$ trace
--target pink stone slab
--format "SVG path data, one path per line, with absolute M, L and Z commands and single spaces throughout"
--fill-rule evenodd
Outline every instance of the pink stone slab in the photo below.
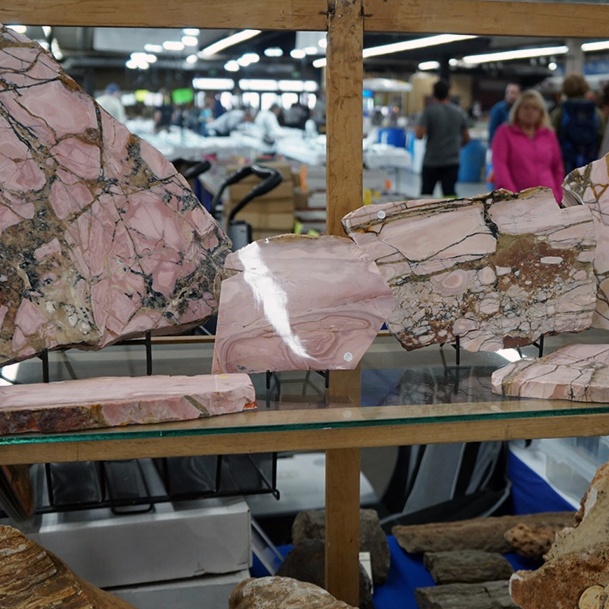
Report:
M 167 376 L 159 375 L 140 377 L 111 377 L 0 387 L 0 435 L 15 434 L 29 432 L 63 432 L 95 428 L 180 421 L 238 412 L 256 407 L 254 387 L 246 374 L 230 375 Z
M 227 256 L 225 270 L 236 274 L 222 282 L 212 372 L 252 372 L 302 370 L 353 369 L 374 339 L 395 304 L 389 288 L 376 266 L 362 250 L 347 239 L 332 236 L 316 237 L 285 235 L 255 242 Z
M 594 266 L 598 284 L 596 308 L 592 321 L 592 327 L 609 329 L 609 155 L 586 166 L 576 169 L 565 178 L 563 185 L 564 197 L 563 204 L 567 206 L 574 205 L 586 205 L 592 212 L 597 246 L 595 251 Z
M 200 324 L 216 311 L 217 304 L 211 288 L 229 250 L 229 239 L 193 195 L 186 181 L 159 151 L 132 134 L 97 105 L 39 45 L 10 30 L 0 28 L 0 77 L 4 83 L 0 97 L 0 290 L 0 365 L 34 356 L 44 350 L 65 347 L 100 348 L 128 336 L 140 335 L 149 329 L 156 334 L 172 334 Z
M 550 189 L 538 188 L 514 194 L 501 190 L 471 199 L 397 202 L 363 207 L 345 216 L 342 221 L 347 234 L 374 259 L 390 286 L 398 304 L 386 324 L 406 349 L 414 349 L 437 343 L 454 342 L 459 336 L 461 346 L 470 351 L 488 351 L 532 343 L 543 334 L 580 331 L 589 328 L 594 308 L 596 285 L 592 265 L 595 244 L 591 213 L 583 206 L 560 210 Z
M 565 346 L 546 356 L 536 359 L 523 359 L 503 367 L 492 374 L 492 389 L 494 393 L 519 397 L 553 399 L 562 399 L 586 402 L 609 402 L 609 344 L 573 344 Z

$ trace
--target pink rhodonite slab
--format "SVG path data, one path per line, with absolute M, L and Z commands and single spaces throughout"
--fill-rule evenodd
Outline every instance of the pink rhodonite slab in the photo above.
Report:
M 598 284 L 596 308 L 592 321 L 592 327 L 609 329 L 609 155 L 588 165 L 575 170 L 566 177 L 563 184 L 564 196 L 563 205 L 576 205 L 583 204 L 591 209 L 594 223 L 594 228 L 597 242 L 594 262 L 594 266 Z
M 515 194 L 499 191 L 471 199 L 397 202 L 363 207 L 345 216 L 342 222 L 349 236 L 373 258 L 392 289 L 398 305 L 387 321 L 388 327 L 406 349 L 415 349 L 435 343 L 453 342 L 459 336 L 461 346 L 470 351 L 487 351 L 533 343 L 541 334 L 580 331 L 589 328 L 594 308 L 596 287 L 592 264 L 595 241 L 591 215 L 585 206 L 559 209 L 549 189 L 538 188 Z
M 34 432 L 60 432 L 135 424 L 146 424 L 188 420 L 238 412 L 256 407 L 254 388 L 249 377 L 244 374 L 228 375 L 169 376 L 161 375 L 142 377 L 111 377 L 0 387 L 0 435 Z
M 229 251 L 229 240 L 193 195 L 187 183 L 158 151 L 135 136 L 103 110 L 38 45 L 4 27 L 0 31 L 0 243 L 0 364 L 25 359 L 47 349 L 69 346 L 100 348 L 121 338 L 151 330 L 155 333 L 176 333 L 201 323 L 215 312 L 217 305 L 211 286 Z
M 390 290 L 376 266 L 362 250 L 347 239 L 333 236 L 313 237 L 286 235 L 254 242 L 227 257 L 224 271 L 232 276 L 222 281 L 212 372 L 251 372 L 300 370 L 353 369 L 372 342 L 395 303 Z
M 551 399 L 563 399 L 587 402 L 609 402 L 609 344 L 573 344 L 565 346 L 546 356 L 536 359 L 523 359 L 496 370 L 492 375 L 492 392 L 509 396 Z

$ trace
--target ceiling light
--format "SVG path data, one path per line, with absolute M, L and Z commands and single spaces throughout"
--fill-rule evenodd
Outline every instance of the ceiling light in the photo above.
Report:
M 322 37 L 318 42 L 318 46 L 322 49 L 326 49 L 327 47 L 327 37 Z
M 216 42 L 201 50 L 199 54 L 200 57 L 210 57 L 229 47 L 249 39 L 261 33 L 261 31 L 259 30 L 248 29 L 250 30 L 245 30 Z
M 427 62 L 422 62 L 418 64 L 418 70 L 424 71 L 429 70 L 438 70 L 440 67 L 440 63 L 437 61 L 425 61 Z
M 553 71 L 555 71 L 558 67 L 557 63 L 553 62 L 551 62 L 548 64 L 548 68 Z
M 149 64 L 154 63 L 158 60 L 157 59 L 156 55 L 150 53 L 140 52 L 135 52 L 131 54 L 130 58 L 137 63 L 142 63 L 144 62 Z
M 293 49 L 290 53 L 291 57 L 295 59 L 303 59 L 306 55 L 305 51 L 301 49 Z
M 181 40 L 182 44 L 185 46 L 198 46 L 198 38 L 194 36 L 183 36 Z
M 164 50 L 162 45 L 148 43 L 144 45 L 144 49 L 149 52 L 152 53 L 160 53 Z
M 568 46 L 561 46 L 525 49 L 510 51 L 499 52 L 468 56 L 463 57 L 463 61 L 467 64 L 477 64 L 498 61 L 504 61 L 527 58 L 564 54 L 568 52 Z
M 182 51 L 184 48 L 184 44 L 180 41 L 166 41 L 162 43 L 162 45 L 165 50 L 172 51 Z
M 192 55 L 187 56 L 185 61 L 189 64 L 193 64 L 197 62 L 198 60 L 198 58 L 196 54 L 192 54 Z
M 314 68 L 320 68 L 326 66 L 327 61 L 326 58 L 321 58 L 314 60 L 312 64 Z
M 200 32 L 201 31 L 197 28 L 185 28 L 182 30 L 185 35 L 190 36 L 198 36 Z
M 20 34 L 25 34 L 27 30 L 27 26 L 21 25 L 8 25 L 6 27 Z
M 192 79 L 192 87 L 198 90 L 232 90 L 235 84 L 233 79 L 223 78 L 207 78 L 200 77 Z
M 314 46 L 304 47 L 304 51 L 306 55 L 313 55 L 317 54 L 319 50 L 318 47 Z
M 283 56 L 283 51 L 281 48 L 277 47 L 272 47 L 264 50 L 264 52 L 265 56 L 270 57 L 279 57 Z
M 45 36 L 46 37 L 48 38 L 52 32 L 52 30 L 51 26 L 42 26 L 42 29 Z
M 241 60 L 242 58 L 246 63 L 247 61 L 247 65 L 254 63 L 256 63 L 260 60 L 260 56 L 256 53 L 246 53 L 242 56 Z
M 277 81 L 270 79 L 241 79 L 238 84 L 240 89 L 244 91 L 248 90 L 257 91 L 277 91 L 278 87 Z
M 230 72 L 235 72 L 239 71 L 240 67 L 237 61 L 233 60 L 229 60 L 224 66 L 224 69 Z

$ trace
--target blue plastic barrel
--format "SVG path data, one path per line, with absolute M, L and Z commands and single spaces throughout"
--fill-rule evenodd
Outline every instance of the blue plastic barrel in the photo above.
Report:
M 381 128 L 378 132 L 378 143 L 395 146 L 396 147 L 404 148 L 406 143 L 406 134 L 404 129 L 400 128 Z
M 460 165 L 458 177 L 458 182 L 473 183 L 484 181 L 483 172 L 485 165 L 486 150 L 481 141 L 476 139 L 471 139 L 460 151 Z

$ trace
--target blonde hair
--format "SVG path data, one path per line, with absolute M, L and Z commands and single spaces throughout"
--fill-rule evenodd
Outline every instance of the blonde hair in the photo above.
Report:
M 540 118 L 535 128 L 544 127 L 550 128 L 550 118 L 543 98 L 539 92 L 532 89 L 530 89 L 523 92 L 514 103 L 510 111 L 508 121 L 510 125 L 516 124 L 517 122 L 518 112 L 522 104 L 526 102 L 532 103 L 534 105 L 540 110 Z

